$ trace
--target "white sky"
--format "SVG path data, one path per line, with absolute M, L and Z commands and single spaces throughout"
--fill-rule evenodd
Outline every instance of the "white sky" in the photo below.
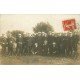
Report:
M 55 14 L 57 15 L 53 14 L 55 15 L 49 14 L 42 14 L 44 15 L 40 14 L 41 15 L 37 14 L 34 15 L 30 14 L 31 15 L 25 14 L 2 14 L 4 15 L 0 15 L 0 33 L 3 34 L 1 33 L 6 33 L 6 31 L 11 30 L 9 31 L 14 30 L 22 30 L 26 32 L 32 33 L 32 28 L 35 27 L 36 24 L 43 21 L 44 22 L 49 22 L 50 24 L 51 25 L 52 25 L 55 31 L 58 32 L 62 32 L 63 31 L 62 22 L 63 20 L 75 18 L 76 19 L 76 23 L 80 23 L 80 15 L 70 15 L 72 14 L 68 15 L 67 14 L 65 15 L 61 14 L 63 15 Z

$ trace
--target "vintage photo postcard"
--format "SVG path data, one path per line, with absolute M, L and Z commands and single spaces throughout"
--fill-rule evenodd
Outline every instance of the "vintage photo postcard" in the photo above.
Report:
M 70 14 L 0 14 L 0 64 L 3 65 L 23 65 L 58 65 L 56 64 L 63 65 L 76 65 L 80 64 L 80 14 L 74 14 L 76 15 Z

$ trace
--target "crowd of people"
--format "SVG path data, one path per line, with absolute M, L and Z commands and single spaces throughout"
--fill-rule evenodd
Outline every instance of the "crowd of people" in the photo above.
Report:
M 79 40 L 79 36 L 75 33 L 70 32 L 66 33 L 59 33 L 49 32 L 48 34 L 44 32 L 37 32 L 39 33 L 29 34 L 27 33 L 23 35 L 22 34 L 18 34 L 18 36 L 14 37 L 13 37 L 11 33 L 7 34 L 5 38 L 4 34 L 3 33 L 1 37 L 0 37 L 1 53 L 3 55 L 32 55 L 30 54 L 37 55 L 45 55 L 49 56 L 47 55 L 52 56 L 64 56 L 66 57 L 71 56 L 75 56 L 79 53 L 77 51 L 77 47 Z

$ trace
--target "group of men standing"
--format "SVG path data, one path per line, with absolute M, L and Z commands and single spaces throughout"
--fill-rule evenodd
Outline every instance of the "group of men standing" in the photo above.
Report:
M 17 37 L 13 37 L 11 33 L 8 34 L 6 38 L 4 35 L 4 33 L 0 38 L 0 44 L 2 48 L 1 51 L 2 54 L 4 55 L 8 54 L 6 55 L 28 55 L 32 54 L 37 55 L 44 55 L 59 56 L 65 56 L 65 57 L 69 56 L 73 56 L 77 55 L 77 47 L 79 40 L 79 36 L 75 33 L 70 32 L 68 33 L 59 33 L 49 32 L 48 34 L 44 32 L 37 32 L 39 33 L 31 34 L 27 34 L 29 33 L 22 35 L 23 34 L 18 34 L 18 36 Z

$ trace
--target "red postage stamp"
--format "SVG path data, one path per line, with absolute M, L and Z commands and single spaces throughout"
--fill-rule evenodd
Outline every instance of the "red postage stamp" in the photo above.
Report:
M 77 28 L 76 26 L 76 22 L 75 19 L 68 19 L 70 20 L 66 20 L 62 21 L 64 31 L 73 30 Z

